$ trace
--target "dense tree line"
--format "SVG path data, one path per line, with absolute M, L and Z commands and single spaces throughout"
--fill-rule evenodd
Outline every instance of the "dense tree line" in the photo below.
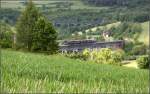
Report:
M 149 4 L 150 2 L 149 0 L 81 0 L 84 2 L 92 5 L 101 6 L 122 6 L 135 7 L 140 5 L 138 4 L 142 5 Z
M 144 22 L 149 20 L 149 12 L 148 12 L 150 9 L 147 9 L 146 7 L 143 9 L 139 7 L 139 8 L 128 9 L 120 8 L 111 10 L 115 12 L 113 13 L 112 14 L 113 19 L 120 21 L 124 21 L 137 22 Z
M 90 4 L 98 6 L 102 5 L 100 6 L 104 5 L 102 6 L 107 6 L 120 5 L 120 6 L 123 5 L 127 5 L 128 4 L 127 0 L 83 0 L 84 2 Z

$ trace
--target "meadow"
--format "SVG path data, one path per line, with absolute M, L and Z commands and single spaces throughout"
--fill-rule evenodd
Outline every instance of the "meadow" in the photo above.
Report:
M 105 92 L 110 93 L 148 93 L 149 91 L 149 74 L 148 70 L 136 69 L 128 68 L 120 66 L 109 65 L 97 64 L 89 62 L 87 62 L 79 60 L 70 59 L 61 55 L 48 55 L 31 53 L 23 52 L 19 52 L 7 50 L 2 50 L 1 53 L 1 73 L 2 71 L 1 78 L 1 85 L 2 93 L 22 93 L 49 93 L 47 92 L 56 93 L 76 93 L 101 93 Z

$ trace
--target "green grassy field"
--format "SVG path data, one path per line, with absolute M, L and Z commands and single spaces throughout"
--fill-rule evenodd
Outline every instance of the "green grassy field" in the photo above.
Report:
M 148 81 L 149 83 L 149 79 L 148 70 L 144 70 L 128 68 L 124 67 L 108 65 L 95 64 L 67 58 L 63 56 L 59 55 L 48 56 L 44 55 L 27 53 L 19 52 L 14 51 L 2 50 L 2 54 L 1 59 L 2 60 L 1 69 L 2 73 L 1 78 L 2 79 L 1 86 L 2 91 L 0 92 L 15 92 L 34 93 L 38 92 L 45 93 L 43 92 L 63 93 L 61 92 L 69 93 L 76 92 L 84 93 L 88 92 L 89 93 L 105 92 L 118 93 L 148 93 L 149 86 Z

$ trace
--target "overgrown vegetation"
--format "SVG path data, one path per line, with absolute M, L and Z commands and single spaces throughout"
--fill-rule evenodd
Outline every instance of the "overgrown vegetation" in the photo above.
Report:
M 150 59 L 148 55 L 146 56 L 141 56 L 137 59 L 138 65 L 138 67 L 144 69 L 148 69 L 150 66 Z
M 81 61 L 79 60 L 69 59 L 60 55 L 49 55 L 51 56 L 26 53 L 12 51 L 2 50 L 2 54 L 1 61 L 2 59 L 1 70 L 2 74 L 1 75 L 2 82 L 1 83 L 1 92 L 5 92 L 14 93 L 18 92 L 21 93 L 109 93 L 107 92 L 116 93 L 148 93 L 149 91 L 149 74 L 148 70 L 139 70 L 130 68 L 126 68 L 118 66 L 99 64 Z

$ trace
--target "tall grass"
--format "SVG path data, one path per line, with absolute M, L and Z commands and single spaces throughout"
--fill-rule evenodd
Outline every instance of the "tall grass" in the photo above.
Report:
M 149 87 L 148 82 L 149 78 L 148 74 L 148 70 L 141 70 L 129 68 L 124 68 L 124 67 L 108 65 L 96 64 L 85 62 L 78 60 L 69 59 L 63 56 L 59 55 L 47 56 L 45 55 L 26 53 L 12 51 L 2 50 L 2 54 L 1 58 L 2 60 L 1 69 L 2 73 L 1 77 L 2 79 L 1 85 L 2 93 L 6 92 L 17 93 L 50 93 L 74 93 L 72 92 L 79 93 L 101 93 L 105 92 L 118 93 L 148 93 L 148 85 Z

